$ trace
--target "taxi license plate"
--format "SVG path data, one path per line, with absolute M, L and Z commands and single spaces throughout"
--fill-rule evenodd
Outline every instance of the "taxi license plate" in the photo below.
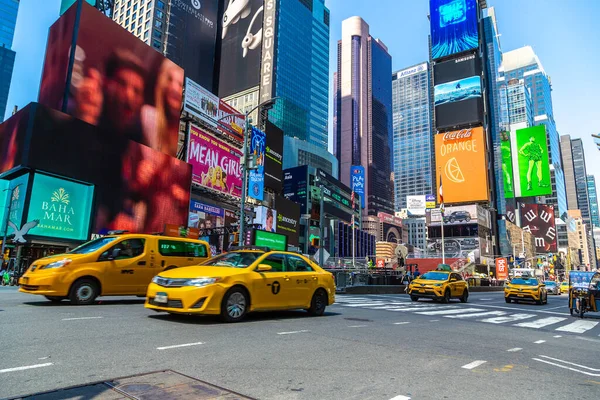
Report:
M 420 293 L 425 293 L 425 290 L 424 289 L 420 289 L 419 292 Z
M 519 294 L 516 296 L 520 297 L 524 297 L 524 295 L 523 294 Z
M 154 299 L 155 302 L 158 303 L 165 303 L 165 305 L 168 301 L 168 298 L 166 293 L 164 293 L 160 292 L 162 293 L 157 293 Z

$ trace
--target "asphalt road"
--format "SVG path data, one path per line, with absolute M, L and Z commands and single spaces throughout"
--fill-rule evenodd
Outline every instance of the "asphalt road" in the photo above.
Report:
M 57 388 L 152 371 L 170 369 L 255 398 L 264 399 L 475 399 L 570 398 L 583 400 L 600 398 L 600 314 L 581 320 L 568 315 L 566 295 L 549 297 L 549 305 L 505 304 L 501 293 L 473 293 L 468 303 L 439 304 L 424 300 L 413 304 L 405 295 L 368 295 L 340 296 L 324 317 L 311 318 L 303 311 L 257 314 L 238 324 L 224 324 L 208 317 L 171 317 L 144 309 L 142 298 L 102 298 L 99 305 L 89 306 L 54 305 L 40 297 L 18 293 L 15 288 L 0 287 L 0 398 L 18 396 Z

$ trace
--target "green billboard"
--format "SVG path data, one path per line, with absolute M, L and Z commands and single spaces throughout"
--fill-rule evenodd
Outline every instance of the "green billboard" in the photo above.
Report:
M 74 240 L 88 240 L 94 186 L 91 186 L 41 174 L 34 174 L 33 184 L 27 219 L 27 224 L 33 224 L 28 234 L 32 235 Z
M 254 241 L 254 245 L 259 246 L 263 246 L 268 247 L 272 250 L 287 251 L 287 236 L 279 234 L 269 232 L 261 230 L 255 230 Z
M 61 3 L 60 11 L 59 15 L 63 15 L 77 0 L 62 0 Z M 96 0 L 85 0 L 86 2 L 95 7 L 97 2 Z
M 515 197 L 528 197 L 549 195 L 552 193 L 546 128 L 543 124 L 538 126 L 516 130 L 515 134 L 511 136 L 512 154 Z
M 20 230 L 21 228 L 26 195 L 29 177 L 28 172 L 10 181 L 0 180 L 0 205 L 2 212 L 0 219 L 0 234 L 3 235 L 6 227 L 8 236 L 15 234 L 15 229 Z M 8 224 L 6 218 L 7 214 L 9 217 Z
M 502 171 L 504 190 L 504 198 L 514 198 L 513 168 L 512 157 L 511 153 L 510 132 L 500 132 L 501 144 L 500 148 L 501 152 L 502 167 Z

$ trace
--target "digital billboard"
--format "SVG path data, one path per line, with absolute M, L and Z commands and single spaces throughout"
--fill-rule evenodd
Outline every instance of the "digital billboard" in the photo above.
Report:
M 283 194 L 285 198 L 301 205 L 302 212 L 306 211 L 309 186 L 308 175 L 308 165 L 285 169 L 283 172 Z
M 215 128 L 217 127 L 217 122 L 220 116 L 219 104 L 220 102 L 219 98 L 209 91 L 191 79 L 186 77 L 185 82 L 184 111 L 187 112 L 206 123 L 206 124 Z
M 444 254 L 446 258 L 467 258 L 472 253 L 480 249 L 480 237 L 451 237 L 449 238 L 445 238 L 444 243 Z M 442 241 L 440 237 L 435 239 L 427 239 L 427 257 L 442 257 Z
M 285 234 L 288 238 L 288 244 L 295 246 L 299 246 L 300 215 L 301 214 L 300 205 L 281 196 L 276 196 L 275 201 L 275 207 L 277 223 L 276 226 L 276 233 Z
M 287 251 L 287 236 L 269 232 L 261 230 L 254 230 L 254 246 L 264 246 L 276 251 Z
M 121 229 L 133 232 L 161 232 L 167 223 L 184 225 L 188 215 L 191 177 L 191 165 L 135 142 L 107 135 L 97 127 L 38 104 L 33 103 L 25 108 L 31 117 L 20 120 L 24 127 L 16 131 L 24 133 L 15 143 L 19 144 L 15 154 L 22 154 L 23 166 L 95 185 L 95 202 L 94 233 L 105 233 L 109 230 Z
M 7 235 L 14 235 L 16 231 L 20 231 L 23 227 L 23 214 L 25 206 L 25 202 L 29 179 L 29 172 L 22 175 L 9 181 L 1 180 L 2 183 L 0 195 L 0 202 L 2 215 L 0 217 L 2 224 L 0 227 L 0 231 L 3 235 L 5 227 L 7 230 Z M 6 220 L 7 214 L 8 211 L 8 221 Z
M 255 216 L 253 224 L 261 226 L 258 229 L 264 230 L 270 232 L 277 232 L 277 214 L 276 210 L 263 206 L 258 206 L 254 208 Z
M 200 202 L 195 200 L 191 200 L 190 205 L 188 224 L 188 227 L 197 229 L 204 234 L 210 229 L 222 227 L 226 225 L 226 210 L 222 208 Z M 209 243 L 212 254 L 220 254 L 223 250 L 224 235 L 205 235 L 198 238 Z
M 500 132 L 501 139 L 500 148 L 501 152 L 502 166 L 502 171 L 504 191 L 504 197 L 508 199 L 515 197 L 514 193 L 513 172 L 512 151 L 511 153 L 510 132 Z
M 264 167 L 265 181 L 265 186 L 270 188 L 279 193 L 282 189 L 283 167 L 282 169 L 283 157 L 283 140 L 284 134 L 282 130 L 269 121 L 267 121 L 265 130 L 266 138 L 266 146 Z
M 23 151 L 26 132 L 27 122 L 29 118 L 29 108 L 27 107 L 22 109 L 5 121 L 0 124 L 0 176 L 5 175 L 6 172 L 21 165 L 23 157 Z
M 355 194 L 359 195 L 360 197 L 361 208 L 365 208 L 365 195 L 366 191 L 365 184 L 366 186 L 365 177 L 365 168 L 361 165 L 356 166 L 351 166 L 351 173 L 350 171 L 351 179 L 351 188 Z
M 418 216 L 425 215 L 426 205 L 426 195 L 412 195 L 410 196 L 406 196 L 406 201 L 407 207 L 406 207 L 409 215 L 414 215 Z
M 536 126 L 517 130 L 516 133 L 510 135 L 511 143 L 515 197 L 526 197 L 550 195 L 552 192 L 548 148 L 547 143 L 547 133 L 544 125 Z
M 433 68 L 434 82 L 436 85 L 473 76 L 480 76 L 482 73 L 481 59 L 474 54 L 467 54 L 465 56 L 450 60 L 436 63 Z
M 435 85 L 434 90 L 435 115 L 436 127 L 440 129 L 476 123 L 482 121 L 483 115 L 483 106 L 481 80 L 480 76 L 473 76 L 465 78 Z
M 240 160 L 242 156 L 241 151 L 207 133 L 198 127 L 191 125 L 189 135 L 188 155 L 187 162 L 192 165 L 192 182 L 198 185 L 223 193 L 229 194 L 237 197 L 241 197 L 242 179 L 242 168 Z
M 435 135 L 436 168 L 437 188 L 442 184 L 445 204 L 485 201 L 489 200 L 487 159 L 486 154 L 485 135 L 482 127 L 459 130 Z M 438 191 L 438 203 L 440 201 Z
M 51 26 L 47 45 L 39 96 L 39 103 L 65 112 L 98 127 L 106 136 L 115 136 L 115 142 L 129 139 L 176 157 L 184 75 L 184 70 L 84 1 L 78 23 L 77 37 L 73 38 L 77 7 L 72 7 Z M 69 71 L 70 52 L 74 50 L 74 63 Z M 72 42 L 77 44 L 72 50 Z
M 553 205 L 537 204 L 521 204 L 520 203 L 521 227 L 526 231 L 532 233 L 535 239 L 536 253 L 544 254 L 550 252 L 554 253 L 557 252 L 557 232 L 555 224 L 555 215 Z
M 79 0 L 61 0 L 60 8 L 60 12 L 59 15 L 63 15 L 70 7 L 78 1 Z M 97 2 L 97 0 L 85 0 L 86 2 L 92 6 L 96 6 Z
M 224 98 L 248 89 L 259 86 L 260 79 L 263 30 L 263 0 L 248 0 L 243 2 L 237 1 L 226 2 L 223 18 L 219 83 L 219 97 Z
M 27 223 L 38 222 L 29 231 L 30 235 L 82 241 L 87 240 L 89 235 L 94 188 L 93 186 L 75 182 L 37 173 L 34 174 L 27 218 Z
M 260 201 L 264 200 L 265 173 L 266 136 L 264 132 L 253 126 L 250 138 L 250 144 L 249 153 L 255 160 L 257 168 L 250 170 L 249 175 L 248 196 Z
M 185 75 L 203 87 L 208 88 L 212 91 L 215 53 L 218 18 L 218 0 L 174 0 L 169 2 L 168 29 L 168 39 L 166 43 L 166 56 L 185 70 Z
M 477 0 L 430 0 L 431 51 L 431 58 L 435 60 L 440 58 L 478 48 L 479 43 L 477 5 Z
M 468 205 L 466 206 L 455 206 L 445 207 L 443 219 L 444 221 L 444 225 L 453 225 L 474 224 L 478 224 L 478 212 L 476 205 Z M 431 209 L 426 216 L 426 221 L 428 226 L 441 226 L 442 216 L 439 209 Z
M 240 112 L 222 100 L 219 100 L 219 118 L 218 129 L 222 132 L 232 137 L 240 142 L 243 142 L 243 132 L 246 119 Z

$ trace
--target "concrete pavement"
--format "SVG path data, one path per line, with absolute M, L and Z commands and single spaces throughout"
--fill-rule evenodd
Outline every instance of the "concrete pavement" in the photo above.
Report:
M 547 307 L 528 304 L 505 304 L 499 293 L 472 294 L 469 303 L 443 305 L 422 301 L 416 306 L 405 295 L 357 296 L 340 296 L 324 317 L 312 318 L 301 311 L 250 315 L 246 323 L 222 324 L 213 318 L 167 316 L 144 309 L 142 298 L 101 299 L 99 305 L 74 307 L 67 304 L 53 305 L 41 297 L 17 293 L 15 288 L 0 288 L 0 329 L 3 346 L 0 361 L 0 399 L 67 386 L 159 370 L 170 369 L 254 398 L 267 399 L 481 399 L 484 392 L 505 399 L 540 398 L 544 392 L 557 398 L 598 399 L 600 395 L 600 326 L 595 326 L 580 333 L 556 330 L 579 320 L 568 315 L 565 296 L 550 298 Z M 534 315 L 512 321 L 515 314 Z M 543 319 L 529 327 L 516 325 Z M 595 316 L 583 321 L 600 322 Z M 502 317 L 506 320 L 484 321 Z M 490 312 L 498 314 L 475 315 Z

